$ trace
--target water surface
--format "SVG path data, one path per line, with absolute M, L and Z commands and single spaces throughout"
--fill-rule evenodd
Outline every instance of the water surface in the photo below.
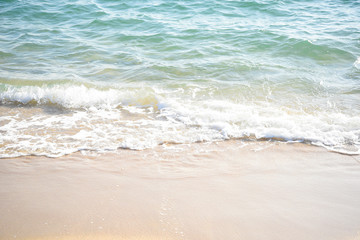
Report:
M 349 153 L 360 153 L 360 1 L 278 1 L 274 0 L 242 1 L 187 1 L 160 1 L 67 0 L 37 1 L 6 0 L 0 3 L 0 157 L 14 157 L 24 155 L 59 156 L 81 150 L 107 151 L 120 148 L 143 149 L 166 143 L 187 143 L 233 139 L 299 142 L 323 146 L 332 150 Z

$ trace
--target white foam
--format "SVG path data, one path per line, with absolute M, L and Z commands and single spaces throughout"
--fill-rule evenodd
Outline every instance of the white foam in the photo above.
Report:
M 105 90 L 90 88 L 83 86 L 62 86 L 48 87 L 9 87 L 4 91 L 0 93 L 1 102 L 16 102 L 26 104 L 34 102 L 40 104 L 57 104 L 69 109 L 63 113 L 54 114 L 42 112 L 40 107 L 38 112 L 32 114 L 32 108 L 17 111 L 10 114 L 12 107 L 0 117 L 0 157 L 13 157 L 32 154 L 55 157 L 81 150 L 110 151 L 120 148 L 141 149 L 150 148 L 163 143 L 189 143 L 201 141 L 214 141 L 237 138 L 273 139 L 277 140 L 306 142 L 323 146 L 334 151 L 350 153 L 359 153 L 360 145 L 360 113 L 354 112 L 342 111 L 333 107 L 323 109 L 318 107 L 311 111 L 301 109 L 305 106 L 286 107 L 280 104 L 256 100 L 233 101 L 229 98 L 219 97 L 206 97 L 202 99 L 192 98 L 192 91 L 188 95 L 170 90 L 153 87 L 140 87 L 114 88 Z
M 44 104 L 49 103 L 58 104 L 62 106 L 70 108 L 99 106 L 100 105 L 105 106 L 114 105 L 118 100 L 118 92 L 112 89 L 104 91 L 86 87 L 82 85 L 78 86 L 74 86 L 68 85 L 70 86 L 37 87 L 39 86 L 27 86 L 16 88 L 18 87 L 9 87 L 4 91 L 0 93 L 0 98 L 2 102 L 6 101 L 17 102 L 27 104 L 33 101 L 39 104 Z
M 360 69 L 360 57 L 358 57 L 356 61 L 355 61 L 353 65 L 355 68 Z

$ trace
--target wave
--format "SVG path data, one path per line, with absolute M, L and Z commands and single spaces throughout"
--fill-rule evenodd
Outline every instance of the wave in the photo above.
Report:
M 143 105 L 147 105 L 145 100 L 149 94 L 140 89 L 129 89 L 122 91 L 115 89 L 104 89 L 90 88 L 83 85 L 72 85 L 64 83 L 66 84 L 45 87 L 43 86 L 25 86 L 19 87 L 7 86 L 0 94 L 0 103 L 4 105 L 58 105 L 62 107 L 71 109 L 74 108 L 87 108 L 91 107 L 104 108 L 115 108 L 122 104 L 130 105 L 131 104 L 136 105 L 137 101 Z M 139 98 L 132 99 L 137 93 Z
M 9 87 L 0 94 L 1 107 L 6 114 L 0 116 L 2 137 L 0 141 L 0 157 L 11 157 L 23 155 L 40 154 L 48 156 L 58 156 L 84 149 L 99 151 L 114 150 L 120 148 L 143 149 L 166 143 L 187 143 L 233 139 L 252 140 L 265 140 L 291 142 L 300 142 L 322 146 L 335 151 L 350 154 L 360 154 L 360 117 L 357 113 L 342 112 L 336 108 L 306 110 L 305 106 L 278 105 L 267 100 L 257 100 L 245 99 L 241 101 L 214 95 L 216 90 L 201 86 L 189 86 L 185 93 L 183 87 L 176 89 L 145 86 L 139 87 L 131 86 L 106 89 L 89 88 L 85 86 L 60 85 L 49 87 L 26 86 L 20 87 Z M 13 108 L 17 109 L 15 115 L 11 114 Z M 214 97 L 203 96 L 204 92 Z M 60 107 L 64 110 L 55 110 Z

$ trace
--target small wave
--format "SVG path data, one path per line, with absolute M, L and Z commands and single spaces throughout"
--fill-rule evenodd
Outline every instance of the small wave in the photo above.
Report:
M 82 85 L 83 86 L 65 86 L 43 87 L 30 86 L 16 87 L 9 87 L 4 91 L 0 93 L 0 99 L 2 103 L 40 104 L 58 104 L 64 107 L 73 108 L 81 107 L 92 106 L 100 104 L 110 104 L 114 102 L 114 98 L 116 94 L 113 90 L 105 91 L 101 91 L 93 89 L 90 89 Z
M 0 59 L 3 58 L 11 57 L 15 55 L 14 54 L 9 52 L 1 51 L 0 52 Z
M 305 40 L 294 39 L 290 39 L 286 42 L 281 44 L 279 53 L 286 55 L 292 55 L 297 56 L 304 57 L 318 61 L 326 62 L 330 62 L 342 60 L 349 60 L 353 58 L 353 54 L 344 50 L 339 47 L 334 47 L 323 45 L 312 43 L 311 41 Z
M 21 87 L 7 86 L 4 91 L 0 92 L 0 104 L 7 105 L 13 104 L 30 105 L 58 105 L 62 107 L 71 109 L 96 107 L 97 108 L 107 108 L 115 109 L 122 105 L 129 106 L 134 106 L 147 107 L 151 106 L 156 110 L 158 105 L 161 105 L 152 90 L 148 88 L 133 88 L 129 87 L 125 90 L 122 91 L 117 89 L 102 89 L 90 88 L 83 85 L 67 85 L 66 83 L 63 85 L 47 86 L 23 86 Z
M 144 23 L 144 21 L 140 19 L 132 18 L 120 18 L 116 17 L 118 18 L 104 19 L 96 19 L 92 21 L 89 23 L 89 27 L 93 28 L 101 28 L 103 29 L 105 27 L 111 29 L 115 29 L 123 27 L 128 25 L 133 27 L 134 25 Z

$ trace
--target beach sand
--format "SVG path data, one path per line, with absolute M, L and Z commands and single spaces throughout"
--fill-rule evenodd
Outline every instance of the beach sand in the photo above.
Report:
M 360 238 L 360 157 L 344 155 L 328 151 L 323 148 L 301 144 L 290 144 L 270 142 L 245 142 L 233 140 L 215 143 L 201 143 L 189 145 L 163 145 L 152 149 L 140 151 L 125 150 L 121 149 L 116 152 L 99 154 L 90 152 L 77 153 L 58 158 L 34 157 L 22 157 L 10 159 L 0 159 L 0 239 L 63 240 L 87 239 L 92 240 L 124 239 L 128 240 L 143 239 L 189 239 L 193 240 L 220 239 L 268 240 L 325 239 L 353 240 Z

